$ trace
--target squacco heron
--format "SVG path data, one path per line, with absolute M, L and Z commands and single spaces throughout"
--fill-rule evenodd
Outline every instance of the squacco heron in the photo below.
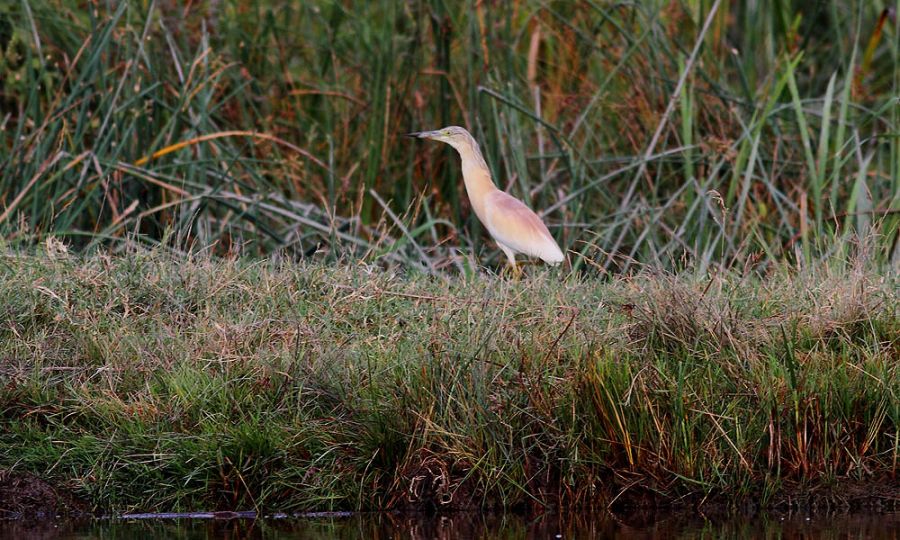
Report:
M 517 253 L 539 258 L 549 264 L 556 265 L 564 260 L 564 255 L 542 220 L 522 202 L 496 187 L 477 142 L 466 129 L 456 126 L 450 126 L 434 131 L 410 133 L 410 137 L 426 138 L 446 143 L 456 149 L 461 158 L 462 172 L 467 194 L 476 215 L 507 257 L 513 272 L 517 272 L 515 257 Z

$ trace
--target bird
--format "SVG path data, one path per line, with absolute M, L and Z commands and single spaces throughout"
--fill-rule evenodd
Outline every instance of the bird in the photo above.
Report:
M 496 187 L 477 141 L 466 129 L 458 126 L 449 126 L 437 130 L 409 133 L 405 136 L 439 141 L 450 145 L 457 151 L 461 159 L 461 168 L 467 195 L 475 214 L 507 257 L 513 273 L 518 274 L 515 257 L 517 253 L 538 258 L 551 265 L 557 265 L 565 259 L 564 254 L 540 217 L 521 201 Z

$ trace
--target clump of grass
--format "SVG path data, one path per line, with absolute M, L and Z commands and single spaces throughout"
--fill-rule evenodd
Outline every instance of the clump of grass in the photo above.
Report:
M 766 279 L 735 274 L 671 276 L 645 273 L 604 282 L 538 272 L 517 283 L 484 276 L 446 280 L 352 264 L 337 266 L 269 260 L 221 260 L 137 251 L 126 257 L 6 254 L 0 262 L 0 303 L 5 311 L 0 346 L 0 467 L 45 477 L 105 510 L 283 509 L 356 509 L 630 503 L 652 497 L 658 500 L 753 499 L 771 505 L 820 486 L 892 478 L 897 473 L 900 309 L 896 276 L 874 273 L 865 268 L 803 270 L 779 267 Z
M 453 123 L 468 126 L 482 143 L 498 184 L 545 213 L 552 231 L 580 269 L 627 272 L 637 263 L 673 269 L 687 266 L 761 269 L 785 260 L 800 264 L 858 253 L 858 238 L 875 238 L 869 256 L 882 263 L 898 262 L 898 127 L 897 31 L 883 3 L 765 1 L 745 2 L 654 1 L 629 4 L 578 3 L 552 6 L 529 0 L 500 16 L 480 4 L 426 1 L 404 6 L 384 0 L 347 8 L 341 3 L 267 1 L 250 8 L 231 2 L 194 3 L 184 12 L 130 3 L 84 10 L 51 0 L 29 0 L 0 7 L 0 235 L 11 242 L 33 244 L 52 234 L 77 247 L 160 243 L 180 249 L 209 248 L 220 254 L 268 255 L 279 251 L 297 258 L 334 259 L 344 255 L 437 273 L 470 271 L 472 260 L 501 261 L 467 208 L 454 156 L 446 149 L 421 149 L 398 133 Z

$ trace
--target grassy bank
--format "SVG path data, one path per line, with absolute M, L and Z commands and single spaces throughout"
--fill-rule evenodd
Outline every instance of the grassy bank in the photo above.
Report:
M 533 269 L 528 278 L 515 283 L 490 277 L 453 281 L 390 272 L 366 266 L 173 259 L 159 253 L 137 252 L 124 257 L 5 255 L 0 261 L 0 469 L 35 473 L 103 509 L 365 509 L 414 506 L 523 505 L 648 500 L 748 499 L 769 504 L 807 490 L 897 479 L 900 417 L 900 303 L 897 280 L 859 268 L 797 272 L 782 267 L 764 279 L 728 274 L 710 278 L 649 274 L 600 282 Z

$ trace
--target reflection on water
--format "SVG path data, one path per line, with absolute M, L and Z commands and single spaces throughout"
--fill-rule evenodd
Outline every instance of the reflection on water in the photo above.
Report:
M 74 521 L 0 521 L 0 537 L 28 540 L 59 539 L 175 539 L 188 540 L 218 538 L 239 539 L 328 539 L 338 540 L 375 539 L 456 539 L 473 538 L 496 539 L 592 539 L 597 538 L 660 539 L 664 538 L 701 539 L 733 538 L 796 539 L 837 538 L 900 539 L 900 513 L 868 514 L 760 516 L 707 520 L 700 516 L 638 514 L 630 517 L 610 515 L 547 515 L 532 519 L 511 515 L 461 513 L 442 516 L 399 514 L 369 514 L 309 519 L 268 519 L 200 520 L 196 519 L 142 520 L 109 519 Z

